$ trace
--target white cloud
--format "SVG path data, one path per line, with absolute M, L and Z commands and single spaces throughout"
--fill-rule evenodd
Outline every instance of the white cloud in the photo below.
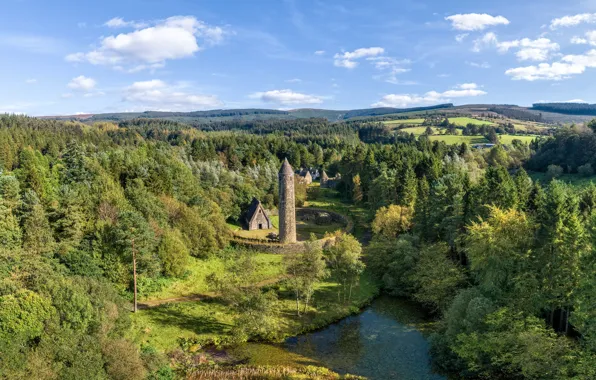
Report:
M 148 24 L 143 22 L 128 21 L 124 21 L 123 19 L 119 17 L 115 17 L 106 22 L 104 25 L 110 28 L 123 28 L 127 27 L 138 28 L 143 28 L 149 25 Z
M 587 39 L 576 36 L 575 36 L 571 38 L 570 42 L 573 44 L 588 44 L 588 40 Z
M 562 61 L 571 64 L 592 68 L 596 67 L 596 49 L 593 49 L 581 55 L 567 55 L 562 58 Z
M 554 42 L 547 38 L 540 38 L 533 40 L 526 38 L 518 40 L 506 41 L 500 42 L 495 34 L 490 32 L 479 38 L 474 41 L 473 51 L 478 52 L 485 47 L 495 46 L 501 54 L 507 52 L 511 49 L 517 49 L 516 55 L 519 61 L 529 60 L 536 61 L 543 61 L 548 59 L 553 52 L 558 51 L 560 47 L 558 43 Z
M 323 50 L 318 50 L 313 53 L 316 55 L 324 55 L 326 52 Z
M 473 46 L 472 50 L 475 52 L 478 52 L 482 50 L 482 48 L 497 44 L 498 40 L 496 34 L 492 32 L 488 32 L 481 37 L 475 40 L 474 39 Z
M 472 62 L 466 61 L 466 65 L 467 63 L 469 66 L 486 69 L 490 68 L 492 66 L 487 62 L 479 62 L 481 63 L 476 62 Z
M 484 91 L 480 90 L 478 85 L 474 83 L 466 83 L 455 86 L 453 90 L 448 90 L 444 92 L 430 91 L 423 95 L 413 94 L 391 94 L 383 96 L 379 102 L 372 104 L 372 107 L 400 107 L 402 108 L 417 105 L 422 105 L 435 104 L 444 102 L 448 102 L 453 98 L 473 97 L 488 94 Z
M 573 44 L 590 44 L 588 45 L 596 46 L 596 30 L 592 30 L 585 33 L 585 38 L 583 38 L 576 36 L 572 37 L 570 41 Z
M 472 31 L 483 30 L 490 26 L 501 25 L 509 25 L 509 20 L 502 16 L 493 16 L 486 14 L 469 13 L 471 14 L 457 14 L 445 17 L 445 20 L 451 21 L 453 29 L 467 31 Z
M 571 16 L 565 16 L 560 18 L 556 18 L 551 21 L 550 28 L 552 31 L 560 27 L 570 27 L 578 25 L 582 23 L 596 23 L 596 13 L 582 13 L 584 14 L 579 14 Z
M 168 111 L 187 111 L 192 110 L 214 108 L 224 106 L 223 102 L 213 95 L 194 94 L 183 91 L 184 85 L 171 85 L 161 80 L 154 79 L 154 80 L 135 82 L 124 90 L 123 100 L 134 104 L 141 109 L 146 109 Z
M 411 64 L 411 61 L 407 59 L 398 59 L 391 57 L 382 56 L 378 57 L 371 57 L 365 58 L 377 69 L 383 73 L 380 75 L 376 75 L 372 78 L 394 84 L 415 84 L 415 82 L 409 81 L 403 81 L 398 79 L 397 76 L 410 71 L 410 67 L 404 67 Z
M 65 99 L 72 98 L 73 96 L 73 94 L 71 93 L 64 93 L 60 96 Z
M 24 82 L 27 84 L 33 84 L 37 83 L 37 79 L 33 78 L 29 78 L 31 79 L 28 79 Z
M 285 82 L 290 83 L 298 83 L 302 82 L 302 80 L 298 78 L 294 78 L 286 80 L 285 81 Z
M 559 44 L 551 41 L 550 39 L 544 38 L 540 38 L 533 40 L 526 38 L 519 40 L 507 41 L 496 44 L 500 52 L 507 51 L 512 48 L 519 48 L 516 55 L 520 61 L 526 60 L 543 61 L 547 59 L 552 52 L 559 50 Z
M 585 100 L 581 99 L 569 99 L 571 100 L 560 101 L 544 100 L 539 100 L 532 103 L 587 103 Z
M 96 81 L 93 79 L 82 75 L 75 78 L 74 78 L 69 82 L 68 87 L 74 90 L 86 91 L 87 92 L 91 90 L 96 86 Z
M 287 89 L 280 90 L 272 90 L 264 92 L 258 92 L 250 95 L 249 98 L 258 99 L 264 102 L 285 105 L 310 104 L 318 104 L 322 103 L 324 98 L 319 96 L 300 93 Z
M 556 62 L 551 64 L 545 63 L 530 66 L 514 68 L 506 70 L 505 74 L 511 76 L 513 80 L 525 80 L 529 81 L 544 80 L 560 80 L 569 78 L 571 75 L 582 74 L 585 70 L 586 66 L 574 63 Z
M 359 48 L 352 52 L 337 53 L 334 57 L 334 65 L 338 67 L 344 67 L 350 69 L 354 68 L 359 64 L 355 60 L 360 58 L 373 57 L 378 56 L 384 53 L 384 49 L 380 47 L 371 47 L 367 48 Z
M 88 62 L 95 65 L 109 65 L 121 70 L 125 66 L 132 66 L 132 70 L 141 70 L 149 68 L 163 67 L 165 61 L 190 57 L 207 46 L 219 44 L 229 32 L 220 27 L 208 25 L 192 16 L 175 16 L 159 22 L 153 26 L 127 33 L 123 33 L 101 38 L 99 47 L 88 52 L 80 52 L 67 55 L 66 60 L 70 62 Z
M 455 36 L 455 40 L 458 42 L 463 42 L 465 38 L 470 34 L 468 33 L 464 33 L 462 34 L 458 34 Z

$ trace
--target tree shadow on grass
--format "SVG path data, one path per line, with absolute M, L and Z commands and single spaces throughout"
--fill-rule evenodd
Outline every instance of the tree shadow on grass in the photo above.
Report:
M 204 315 L 199 314 L 192 310 L 192 305 L 171 304 L 149 309 L 145 312 L 153 324 L 164 326 L 174 326 L 198 334 L 223 334 L 228 331 L 231 325 L 219 321 L 215 318 L 208 315 L 211 311 L 205 310 Z

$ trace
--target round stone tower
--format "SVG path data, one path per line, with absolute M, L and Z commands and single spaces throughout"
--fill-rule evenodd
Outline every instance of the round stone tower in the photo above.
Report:
M 296 227 L 295 204 L 294 179 L 294 172 L 286 157 L 279 172 L 279 236 L 280 242 L 284 244 L 295 243 L 296 241 Z

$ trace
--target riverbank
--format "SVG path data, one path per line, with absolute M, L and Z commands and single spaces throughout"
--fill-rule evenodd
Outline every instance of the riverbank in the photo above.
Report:
M 180 347 L 180 343 L 184 341 L 208 342 L 213 341 L 225 344 L 234 340 L 232 329 L 236 315 L 220 298 L 215 297 L 203 300 L 165 304 L 150 308 L 139 310 L 133 317 L 133 323 L 131 331 L 131 338 L 140 345 L 149 345 L 164 353 L 170 352 Z M 292 294 L 283 283 L 268 285 L 267 288 L 275 290 L 279 296 L 274 324 L 279 328 L 271 333 L 271 341 L 281 341 L 288 337 L 315 330 L 358 312 L 379 294 L 379 286 L 366 270 L 361 277 L 360 283 L 355 287 L 351 302 L 337 302 L 337 287 L 340 285 L 331 278 L 318 284 L 311 304 L 304 313 L 297 317 L 295 310 L 296 306 Z
M 290 338 L 279 344 L 247 343 L 239 346 L 229 351 L 231 356 L 249 365 L 258 366 L 322 366 L 340 374 L 349 374 L 363 376 L 369 379 L 416 379 L 443 380 L 443 376 L 432 372 L 427 337 L 434 327 L 434 323 L 419 305 L 410 300 L 382 295 L 376 299 L 359 314 L 350 316 L 319 330 Z

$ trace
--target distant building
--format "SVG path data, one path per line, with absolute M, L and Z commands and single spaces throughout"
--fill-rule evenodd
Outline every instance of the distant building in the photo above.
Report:
M 341 180 L 341 176 L 338 172 L 335 177 L 330 178 L 323 169 L 321 175 L 320 186 L 324 188 L 335 188 Z
M 249 231 L 256 230 L 271 229 L 272 225 L 269 217 L 266 211 L 259 200 L 254 197 L 246 214 L 245 220 L 247 227 Z
M 299 180 L 307 185 L 309 185 L 312 183 L 313 179 L 313 177 L 309 169 L 304 169 L 300 171 L 299 176 Z
M 472 148 L 477 149 L 485 149 L 494 147 L 497 144 L 489 143 L 483 143 L 481 144 L 474 144 L 473 143 Z

